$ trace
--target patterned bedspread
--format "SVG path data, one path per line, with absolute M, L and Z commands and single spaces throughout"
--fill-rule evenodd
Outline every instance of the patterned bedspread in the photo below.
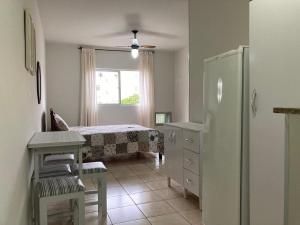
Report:
M 159 131 L 138 125 L 132 124 L 127 124 L 123 125 L 96 126 L 86 127 L 71 127 L 70 130 L 72 131 L 76 131 L 83 135 L 86 139 L 85 147 L 87 148 L 84 158 L 85 161 L 93 161 L 98 160 L 106 156 L 114 156 L 114 155 L 131 153 L 140 152 L 158 152 L 163 153 L 163 135 Z

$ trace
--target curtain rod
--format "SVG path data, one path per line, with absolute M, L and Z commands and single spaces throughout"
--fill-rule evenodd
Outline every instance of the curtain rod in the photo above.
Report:
M 123 49 L 125 50 L 121 49 L 106 49 L 102 48 L 104 49 L 100 48 L 95 48 L 96 51 L 111 51 L 115 52 L 113 51 L 120 52 L 131 52 L 131 50 L 127 50 Z M 153 50 L 146 50 L 151 52 L 154 53 L 156 52 Z M 80 50 L 84 48 L 82 47 L 77 48 L 80 49 Z

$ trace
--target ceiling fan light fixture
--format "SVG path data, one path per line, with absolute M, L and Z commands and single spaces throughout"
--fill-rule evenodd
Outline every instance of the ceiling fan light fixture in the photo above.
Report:
M 140 48 L 145 49 L 153 49 L 157 47 L 153 45 L 140 45 L 138 40 L 137 37 L 138 30 L 132 30 L 132 32 L 134 36 L 131 40 L 131 45 L 129 46 L 116 46 L 119 48 L 130 48 L 131 50 L 131 52 L 132 58 L 136 59 L 139 55 L 139 50 Z
M 139 54 L 139 50 L 136 48 L 132 48 L 131 50 L 131 54 L 132 58 L 136 59 L 137 57 L 138 59 Z
M 134 45 L 138 46 L 139 44 L 137 38 L 133 38 L 135 39 L 132 39 L 132 45 Z

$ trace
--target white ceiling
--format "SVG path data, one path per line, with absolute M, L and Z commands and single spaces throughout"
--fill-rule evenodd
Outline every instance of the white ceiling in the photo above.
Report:
M 140 30 L 138 37 L 140 44 L 156 45 L 158 49 L 165 49 L 172 50 L 187 46 L 188 40 L 188 0 L 38 0 L 43 25 L 47 41 L 63 42 L 94 46 L 113 47 L 123 45 L 130 45 L 130 41 L 132 37 L 131 30 L 136 29 Z

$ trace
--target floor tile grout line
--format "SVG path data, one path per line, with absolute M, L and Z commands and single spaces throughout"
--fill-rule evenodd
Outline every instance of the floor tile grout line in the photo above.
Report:
M 192 223 L 190 223 L 180 212 L 182 211 L 175 209 L 177 208 L 173 207 L 167 200 L 167 204 L 169 204 L 176 212 L 177 213 L 189 224 L 192 225 Z M 184 211 L 191 211 L 189 210 L 181 210 Z M 200 213 L 200 210 L 199 211 Z
M 143 215 L 147 219 L 146 215 L 142 211 L 138 206 L 132 198 L 128 192 L 129 197 L 133 202 L 136 207 Z M 122 184 L 120 184 L 123 187 Z M 126 189 L 125 189 L 126 192 Z M 124 188 L 123 188 L 124 189 Z
M 146 220 L 147 218 L 145 214 L 144 214 L 134 201 L 131 197 L 129 193 L 125 190 L 123 186 L 119 181 L 119 179 L 118 181 L 116 177 L 117 182 L 121 185 L 121 186 L 128 194 L 129 198 L 131 199 L 138 210 L 142 213 L 145 218 Z M 113 221 L 111 220 L 110 220 L 111 222 Z M 112 224 L 114 225 L 113 222 Z M 150 221 L 149 222 L 150 224 Z
M 157 189 L 153 190 L 146 184 L 153 181 L 151 181 L 147 182 L 143 180 L 139 177 L 139 174 L 135 174 L 134 176 L 135 176 L 145 184 L 149 187 L 150 191 L 144 191 L 136 193 L 129 193 L 119 181 L 117 177 L 116 177 L 112 174 L 113 176 L 120 185 L 125 192 L 126 192 L 129 197 L 133 202 L 134 204 L 144 216 L 149 223 L 152 224 L 149 220 L 150 217 L 147 217 L 138 206 L 139 204 L 136 204 L 132 197 L 130 196 L 132 195 L 140 193 L 149 192 L 153 192 L 157 190 L 162 190 L 166 188 Z M 182 215 L 180 214 L 179 210 L 178 210 L 169 203 L 168 200 L 171 200 L 169 199 L 163 199 L 160 201 L 164 202 L 170 206 L 170 207 L 175 211 L 173 212 L 181 216 L 184 220 L 185 221 L 189 224 L 191 224 L 190 222 L 186 220 L 186 218 Z M 156 173 L 161 176 L 162 175 L 157 172 L 153 170 L 155 169 L 149 168 L 155 173 Z M 168 215 L 168 212 L 167 214 L 160 215 L 158 216 Z M 129 170 L 132 169 L 127 166 L 126 166 Z M 140 203 L 142 204 L 146 204 L 148 203 L 146 201 L 145 203 Z M 176 199 L 177 198 L 172 198 L 172 199 Z M 148 202 L 149 203 L 153 203 L 152 202 Z M 154 201 L 157 202 L 159 201 Z M 121 178 L 120 176 L 119 178 Z M 154 181 L 156 181 L 155 179 Z M 156 217 L 155 215 L 154 217 Z
M 114 225 L 111 218 L 110 217 L 109 212 L 108 214 L 109 209 L 107 209 L 107 216 L 108 216 L 110 220 L 110 224 L 113 225 Z M 118 180 L 113 176 L 113 174 L 111 175 L 115 178 L 116 182 L 118 182 L 121 187 L 122 187 Z M 108 195 L 107 198 L 108 200 Z M 113 197 L 112 195 L 111 197 Z
M 118 178 L 115 177 L 115 178 L 117 181 L 125 191 L 126 193 L 127 191 L 128 195 L 133 202 L 136 207 L 144 216 L 147 221 L 151 224 L 152 224 L 148 218 L 149 218 L 151 217 L 147 217 L 143 212 L 138 206 L 130 195 L 130 194 L 119 181 Z M 175 210 L 176 214 L 177 213 L 176 209 L 175 209 L 171 206 L 170 205 L 171 204 L 168 204 L 167 200 L 162 200 L 162 202 L 164 202 L 170 206 L 171 208 Z M 156 191 L 151 189 L 150 191 L 147 192 Z M 140 192 L 138 193 L 143 193 L 144 192 Z M 143 203 L 141 204 L 145 204 L 147 203 Z M 182 217 L 179 213 L 178 214 Z M 137 193 L 133 193 L 136 194 L 137 194 Z M 168 214 L 163 214 L 166 215 Z M 145 181 L 144 183 L 146 183 Z
M 166 201 L 168 205 L 172 207 L 175 211 L 175 212 L 181 216 L 187 223 L 191 225 L 192 224 L 188 221 L 187 220 L 182 214 L 179 213 L 181 212 L 174 207 L 167 201 Z
M 150 224 L 152 224 L 150 220 L 149 219 L 149 218 L 153 218 L 167 215 L 177 214 L 185 220 L 183 221 L 186 221 L 189 225 L 193 225 L 188 221 L 187 222 L 186 218 L 179 213 L 177 212 L 172 212 L 174 213 L 169 213 L 161 215 L 149 217 L 147 217 L 147 221 L 148 220 Z

